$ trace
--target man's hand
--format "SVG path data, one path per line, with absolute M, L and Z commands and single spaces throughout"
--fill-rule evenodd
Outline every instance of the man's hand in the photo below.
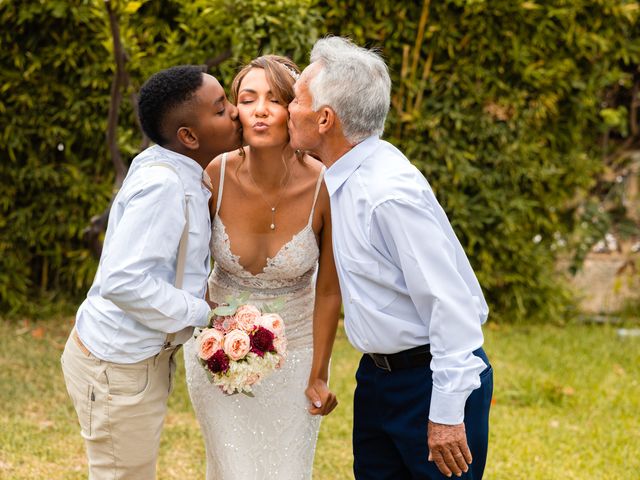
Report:
M 448 425 L 440 424 L 428 421 L 428 442 L 429 452 L 428 461 L 434 461 L 441 472 L 448 477 L 454 474 L 459 477 L 468 471 L 468 466 L 472 461 L 472 456 L 467 444 L 465 427 L 463 423 L 456 425 Z
M 309 411 L 312 415 L 328 415 L 338 404 L 335 394 L 330 391 L 325 381 L 321 379 L 317 378 L 310 380 L 307 389 L 305 390 L 305 394 L 311 403 Z

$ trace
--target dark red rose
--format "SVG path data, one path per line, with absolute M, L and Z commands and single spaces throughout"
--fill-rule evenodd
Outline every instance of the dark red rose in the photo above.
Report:
M 226 372 L 229 368 L 229 360 L 227 356 L 222 349 L 219 349 L 206 362 L 209 369 L 212 373 L 222 373 Z
M 269 330 L 261 326 L 259 326 L 253 333 L 250 337 L 251 347 L 251 351 L 261 357 L 263 357 L 265 353 L 274 350 L 273 342 L 274 338 L 274 334 Z

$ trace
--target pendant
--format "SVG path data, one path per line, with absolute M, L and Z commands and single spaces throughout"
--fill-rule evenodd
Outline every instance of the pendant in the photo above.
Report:
M 275 224 L 271 223 L 273 224 L 270 224 L 270 228 L 271 230 L 275 230 Z

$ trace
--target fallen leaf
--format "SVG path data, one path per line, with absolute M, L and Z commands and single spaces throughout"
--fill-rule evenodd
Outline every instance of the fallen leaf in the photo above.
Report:
M 40 339 L 44 337 L 44 331 L 45 333 L 44 327 L 38 327 L 31 331 L 31 334 L 33 338 L 35 338 Z
M 624 376 L 626 373 L 626 372 L 621 365 L 617 364 L 614 364 L 613 367 L 613 372 L 620 376 Z
M 562 390 L 562 393 L 567 396 L 571 396 L 575 394 L 575 390 L 573 387 L 569 386 L 565 386 Z
M 41 430 L 47 429 L 53 426 L 54 424 L 54 422 L 49 420 L 47 420 L 39 422 L 39 426 Z

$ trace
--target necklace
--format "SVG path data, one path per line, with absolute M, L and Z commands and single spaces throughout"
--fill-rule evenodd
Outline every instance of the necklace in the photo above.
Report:
M 278 206 L 285 192 L 290 180 L 292 175 L 291 173 L 287 176 L 287 180 L 275 204 L 271 205 L 267 200 L 261 188 L 257 184 L 251 172 L 250 168 L 248 168 L 249 175 L 252 182 L 256 189 L 258 190 L 263 201 L 270 209 L 271 213 L 271 219 L 270 228 L 273 232 L 276 228 L 275 217 Z

